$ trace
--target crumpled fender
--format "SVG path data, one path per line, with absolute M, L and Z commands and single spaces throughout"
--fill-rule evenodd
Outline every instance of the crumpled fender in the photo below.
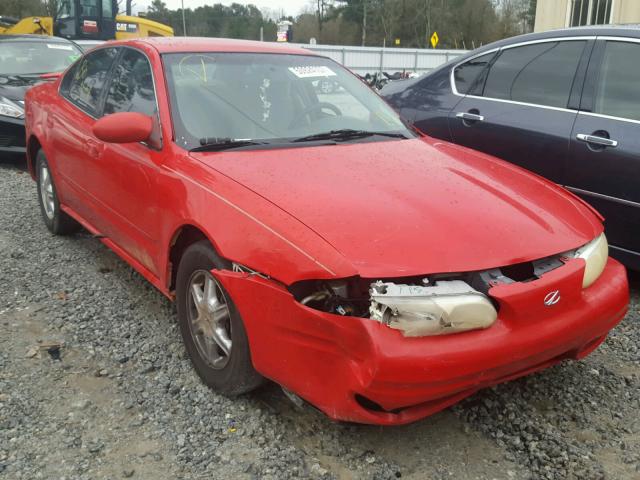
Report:
M 333 392 L 357 391 L 359 386 L 369 384 L 377 369 L 375 347 L 368 333 L 365 322 L 370 326 L 383 327 L 369 320 L 353 317 L 334 315 L 309 308 L 297 302 L 287 289 L 275 282 L 256 275 L 225 270 L 213 270 L 212 273 L 231 294 L 244 321 L 251 350 L 253 366 L 266 378 L 275 379 L 284 387 L 297 393 L 323 410 L 344 402 L 343 393 L 340 399 L 333 400 Z M 314 369 L 310 370 L 307 364 L 310 356 L 314 356 Z M 320 397 L 325 404 L 317 404 Z M 337 383 L 341 387 L 332 389 Z

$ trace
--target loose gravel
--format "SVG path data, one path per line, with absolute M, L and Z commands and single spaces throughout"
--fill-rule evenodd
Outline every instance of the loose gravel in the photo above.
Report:
M 409 426 L 388 428 L 333 423 L 310 407 L 295 408 L 274 384 L 234 401 L 214 393 L 199 382 L 186 357 L 175 321 L 175 307 L 98 241 L 84 232 L 68 238 L 51 236 L 41 221 L 34 184 L 20 165 L 0 164 L 0 457 L 0 479 L 194 478 L 286 479 L 290 478 L 339 479 L 639 479 L 640 467 L 640 276 L 632 277 L 632 303 L 628 316 L 603 345 L 583 362 L 567 362 L 538 374 L 481 392 L 449 410 Z

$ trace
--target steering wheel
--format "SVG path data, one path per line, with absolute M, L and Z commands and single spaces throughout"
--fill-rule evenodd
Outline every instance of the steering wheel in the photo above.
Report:
M 289 126 L 289 129 L 293 129 L 305 116 L 310 114 L 316 111 L 320 111 L 325 108 L 332 111 L 336 116 L 342 116 L 342 113 L 340 109 L 334 105 L 326 102 L 319 102 L 315 104 L 308 107 L 297 115 L 293 119 Z

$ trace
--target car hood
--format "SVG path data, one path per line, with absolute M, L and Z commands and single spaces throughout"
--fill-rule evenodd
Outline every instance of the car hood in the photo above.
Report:
M 601 221 L 580 201 L 552 183 L 515 166 L 465 148 L 435 140 L 417 139 L 276 150 L 206 153 L 192 153 L 194 157 L 260 195 L 305 224 L 342 254 L 363 277 L 402 276 L 487 269 L 533 260 L 576 248 L 590 241 L 602 231 Z
M 37 76 L 25 76 L 3 75 L 0 74 L 0 97 L 4 97 L 14 101 L 23 101 L 27 90 L 32 86 L 44 80 Z

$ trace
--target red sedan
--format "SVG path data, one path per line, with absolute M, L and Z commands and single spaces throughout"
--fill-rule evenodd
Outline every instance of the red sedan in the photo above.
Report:
M 81 225 L 97 236 L 169 298 L 176 300 L 181 333 L 196 370 L 206 384 L 229 396 L 247 392 L 269 378 L 336 419 L 378 424 L 402 424 L 430 415 L 487 386 L 536 371 L 566 359 L 579 359 L 594 350 L 627 312 L 628 290 L 625 270 L 609 256 L 601 217 L 581 200 L 544 179 L 486 155 L 414 133 L 372 90 L 335 62 L 305 50 L 262 43 L 209 39 L 150 38 L 105 44 L 82 57 L 56 81 L 30 89 L 26 99 L 28 161 L 38 192 L 44 222 L 54 234 L 70 233 Z M 328 80 L 336 87 L 327 93 L 317 86 Z

